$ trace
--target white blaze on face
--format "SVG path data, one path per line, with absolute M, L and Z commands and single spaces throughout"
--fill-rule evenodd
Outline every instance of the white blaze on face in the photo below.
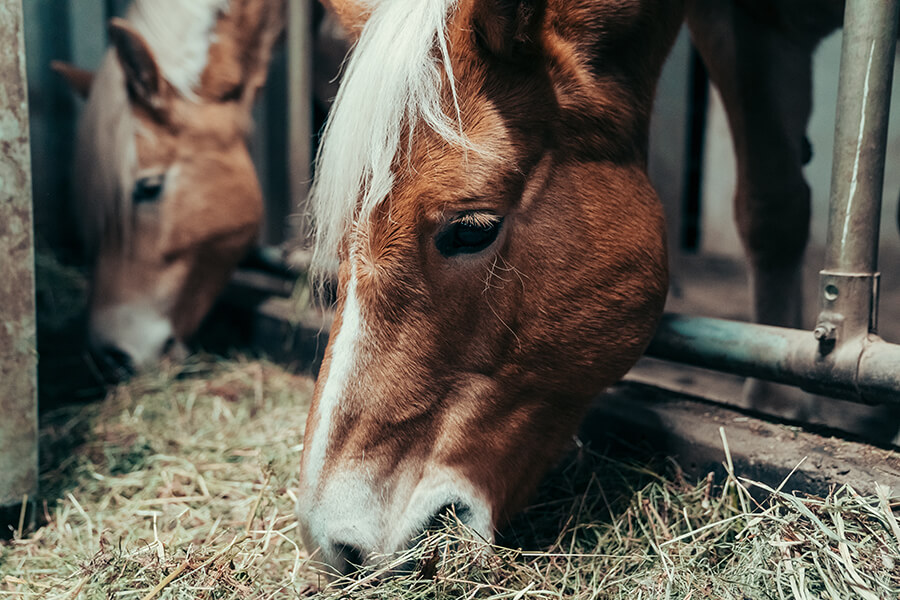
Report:
M 331 553 L 335 536 L 343 538 L 346 543 L 373 545 L 375 541 L 372 526 L 364 533 L 354 523 L 353 513 L 358 514 L 376 509 L 369 483 L 349 473 L 338 474 L 329 482 L 327 491 L 321 489 L 323 470 L 335 420 L 342 400 L 346 397 L 353 376 L 359 366 L 358 352 L 363 338 L 364 322 L 357 292 L 357 279 L 353 262 L 355 252 L 351 251 L 351 273 L 345 294 L 339 329 L 331 342 L 331 355 L 327 372 L 320 372 L 319 377 L 324 383 L 317 402 L 316 425 L 311 437 L 305 441 L 304 462 L 298 508 L 302 535 L 311 551 L 320 546 L 323 553 Z M 336 495 L 340 497 L 340 502 L 330 502 Z
M 329 368 L 319 375 L 321 385 L 311 437 L 306 440 L 304 462 L 297 512 L 302 536 L 309 552 L 316 552 L 315 558 L 342 572 L 348 562 L 378 560 L 378 556 L 404 550 L 450 505 L 457 507 L 460 519 L 489 541 L 493 540 L 492 511 L 486 498 L 456 469 L 410 457 L 388 473 L 367 461 L 375 460 L 362 454 L 346 462 L 326 466 L 327 454 L 334 443 L 335 424 L 340 422 L 348 401 L 360 400 L 365 390 L 355 390 L 357 375 L 378 357 L 372 353 L 365 308 L 358 294 L 355 249 L 351 249 L 350 276 L 346 286 L 338 328 L 331 343 Z M 359 554 L 347 553 L 348 547 L 358 550 Z
M 312 438 L 305 447 L 306 457 L 304 473 L 304 484 L 312 490 L 319 478 L 324 463 L 326 450 L 331 437 L 331 429 L 337 409 L 349 386 L 358 361 L 357 355 L 364 331 L 362 312 L 357 294 L 357 278 L 351 257 L 351 273 L 346 292 L 339 329 L 331 347 L 331 358 L 328 372 L 319 375 L 325 382 L 318 400 L 317 409 L 317 424 Z

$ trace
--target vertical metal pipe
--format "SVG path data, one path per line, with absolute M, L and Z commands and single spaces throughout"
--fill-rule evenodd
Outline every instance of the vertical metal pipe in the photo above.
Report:
M 106 51 L 108 22 L 107 6 L 100 3 L 87 3 L 76 0 L 69 0 L 68 13 L 68 41 L 71 52 L 68 58 L 74 65 L 93 70 L 99 66 Z M 45 69 L 46 65 L 35 65 L 39 68 Z M 45 31 L 40 33 L 46 35 Z
M 877 269 L 877 248 L 885 159 L 885 152 L 899 3 L 895 0 L 847 0 L 845 16 L 838 96 L 829 222 L 825 269 L 843 272 L 874 273 Z
M 22 0 L 0 3 L 0 70 L 3 74 L 0 97 L 0 144 L 3 148 L 3 158 L 0 162 L 0 521 L 7 515 L 6 509 L 21 503 L 25 494 L 33 498 L 37 490 L 37 438 L 36 351 L 32 193 Z
M 292 0 L 289 2 L 287 36 L 289 75 L 289 118 L 290 130 L 289 155 L 290 191 L 293 211 L 300 213 L 300 217 L 293 222 L 288 236 L 304 247 L 308 233 L 305 216 L 306 210 L 305 203 L 309 188 L 311 176 L 313 124 L 312 107 L 313 47 L 312 7 L 311 0 Z
M 824 269 L 821 273 L 820 294 L 821 311 L 815 330 L 821 355 L 827 355 L 846 341 L 876 332 L 878 287 L 877 256 L 889 107 L 898 20 L 899 0 L 847 0 L 846 5 L 840 70 L 828 231 Z

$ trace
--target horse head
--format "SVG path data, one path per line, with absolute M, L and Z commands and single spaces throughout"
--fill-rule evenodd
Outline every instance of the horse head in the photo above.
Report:
M 116 376 L 153 364 L 166 354 L 175 351 L 195 332 L 238 262 L 256 236 L 262 216 L 262 194 L 246 143 L 252 102 L 265 81 L 271 49 L 283 26 L 284 0 L 201 0 L 193 3 L 170 0 L 136 0 L 125 19 L 113 19 L 109 29 L 112 46 L 95 75 L 63 65 L 55 66 L 77 90 L 86 94 L 86 104 L 78 126 L 73 181 L 78 232 L 93 267 L 89 325 L 89 343 L 103 370 Z
M 298 513 L 305 544 L 338 573 L 407 547 L 449 511 L 487 540 L 524 501 L 575 430 L 592 396 L 628 371 L 647 345 L 663 308 L 668 283 L 662 210 L 645 172 L 648 122 L 656 79 L 681 20 L 681 3 L 665 0 L 387 0 L 371 2 L 331 0 L 332 10 L 358 39 L 326 130 L 312 194 L 316 233 L 316 266 L 320 273 L 337 272 L 336 314 L 309 416 L 301 468 Z

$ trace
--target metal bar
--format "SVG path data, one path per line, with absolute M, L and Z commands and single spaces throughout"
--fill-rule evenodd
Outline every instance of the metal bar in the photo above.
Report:
M 858 343 L 843 345 L 838 358 L 820 356 L 811 332 L 785 328 L 701 317 L 667 314 L 663 318 L 647 352 L 650 356 L 706 368 L 798 386 L 812 392 L 869 403 L 900 403 L 900 345 L 890 344 L 873 335 L 858 339 Z M 842 367 L 852 363 L 856 366 L 851 369 Z
M 899 3 L 895 0 L 847 0 L 843 35 L 836 121 L 828 236 L 825 260 L 825 270 L 844 272 L 874 273 L 877 269 L 878 226 L 880 218 L 890 98 L 897 29 Z
M 295 0 L 289 2 L 287 36 L 289 75 L 289 160 L 291 207 L 299 214 L 292 223 L 289 238 L 300 242 L 300 247 L 304 246 L 309 233 L 306 218 L 307 207 L 306 203 L 311 177 L 313 122 L 312 98 L 313 56 L 312 6 L 310 0 Z
M 0 144 L 3 148 L 3 159 L 0 163 L 0 289 L 0 419 L 0 510 L 21 503 L 25 495 L 33 498 L 37 490 L 37 438 L 36 351 L 33 228 L 31 172 L 22 0 L 0 3 L 0 70 L 5 75 L 0 90 Z
M 722 320 L 666 314 L 647 353 L 663 359 L 799 386 L 809 391 L 869 403 L 900 403 L 900 345 L 887 343 L 876 335 L 878 292 L 877 251 L 890 94 L 900 0 L 847 0 L 844 26 L 827 243 L 824 269 L 820 273 L 820 314 L 813 333 L 797 330 Z
M 816 332 L 824 353 L 831 346 L 877 331 L 877 300 L 878 288 L 877 255 L 891 87 L 896 43 L 899 1 L 895 0 L 848 0 L 846 5 L 840 69 L 828 230 L 824 268 L 820 277 L 820 299 L 822 312 L 817 322 Z
M 99 66 L 106 51 L 108 17 L 103 3 L 87 3 L 76 0 L 68 0 L 68 17 L 69 39 L 71 51 L 69 59 L 74 65 L 93 70 Z

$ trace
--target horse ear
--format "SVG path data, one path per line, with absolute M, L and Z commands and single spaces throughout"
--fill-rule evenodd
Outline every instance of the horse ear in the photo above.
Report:
M 146 40 L 125 20 L 118 18 L 110 19 L 109 32 L 110 41 L 115 48 L 120 62 L 124 70 L 128 89 L 133 101 L 137 102 L 159 117 L 163 117 L 170 92 L 170 88 L 163 76 Z
M 485 0 L 476 3 L 473 16 L 473 28 L 480 43 L 490 53 L 507 60 L 515 60 L 519 57 L 534 55 L 538 50 L 540 39 L 540 26 L 545 3 L 541 0 Z
M 58 61 L 51 61 L 50 68 L 64 79 L 75 93 L 83 99 L 87 98 L 92 84 L 94 75 L 91 71 L 77 67 L 69 63 Z
M 347 34 L 351 42 L 355 42 L 359 37 L 365 24 L 369 17 L 376 2 L 368 2 L 361 0 L 320 0 L 326 9 L 335 17 Z
M 245 104 L 248 110 L 252 107 L 253 102 L 267 79 L 273 48 L 284 32 L 288 7 L 286 0 L 279 0 L 245 5 L 245 12 L 239 22 L 242 29 L 250 40 L 242 54 L 245 81 L 243 95 Z

